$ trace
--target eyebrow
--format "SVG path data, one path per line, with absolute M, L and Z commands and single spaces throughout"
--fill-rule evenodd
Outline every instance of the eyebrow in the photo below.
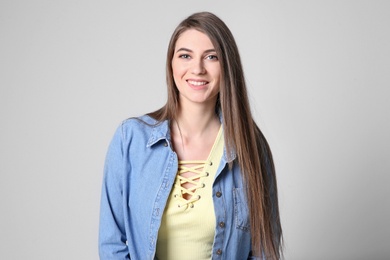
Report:
M 192 53 L 193 51 L 191 49 L 185 48 L 181 48 L 177 50 L 176 53 L 180 51 L 184 51 Z M 216 52 L 215 49 L 209 49 L 205 51 L 203 52 L 205 53 Z

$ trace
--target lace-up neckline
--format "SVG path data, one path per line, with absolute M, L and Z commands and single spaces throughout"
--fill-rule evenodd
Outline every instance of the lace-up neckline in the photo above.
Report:
M 186 205 L 190 205 L 190 207 L 193 207 L 193 203 L 201 198 L 201 196 L 196 194 L 197 190 L 206 186 L 203 182 L 203 177 L 209 176 L 209 173 L 204 171 L 204 169 L 207 163 L 212 164 L 211 162 L 207 161 L 195 160 L 197 161 L 179 161 L 179 168 L 178 173 L 176 177 L 175 186 L 180 194 L 175 193 L 174 197 L 178 198 L 180 202 L 177 207 L 181 207 Z

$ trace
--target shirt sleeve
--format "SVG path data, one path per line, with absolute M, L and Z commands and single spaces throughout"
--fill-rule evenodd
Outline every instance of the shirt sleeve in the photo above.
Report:
M 120 126 L 115 133 L 113 138 L 109 146 L 105 162 L 101 198 L 100 213 L 99 236 L 99 255 L 101 260 L 117 260 L 130 259 L 129 252 L 127 247 L 126 238 L 125 223 L 123 205 L 123 177 L 125 173 L 125 162 L 123 146 L 123 140 L 122 127 Z

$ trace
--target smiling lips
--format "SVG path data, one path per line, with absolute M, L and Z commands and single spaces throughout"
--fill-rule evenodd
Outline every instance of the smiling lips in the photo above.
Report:
M 203 88 L 203 86 L 207 85 L 209 82 L 208 81 L 194 80 L 187 80 L 187 82 L 191 87 L 195 89 L 199 89 Z

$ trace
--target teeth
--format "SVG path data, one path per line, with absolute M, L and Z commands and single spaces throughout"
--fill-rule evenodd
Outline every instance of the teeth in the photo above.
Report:
M 199 86 L 207 84 L 207 82 L 192 81 L 187 81 L 191 84 L 197 86 Z

